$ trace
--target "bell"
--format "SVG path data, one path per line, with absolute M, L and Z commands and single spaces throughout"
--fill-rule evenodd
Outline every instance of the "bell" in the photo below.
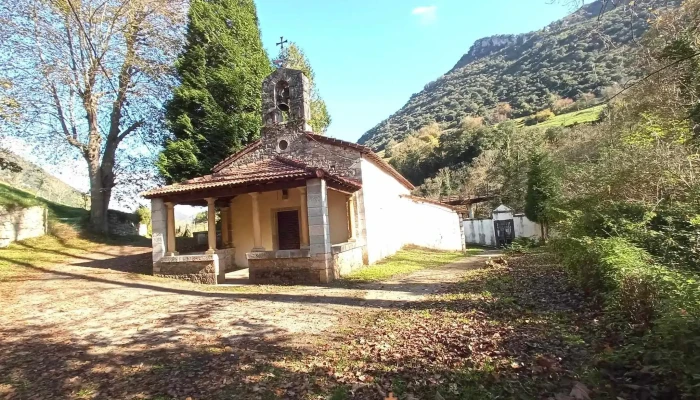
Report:
M 279 110 L 280 110 L 283 112 L 288 112 L 290 108 L 288 104 L 285 102 L 279 102 L 277 106 Z

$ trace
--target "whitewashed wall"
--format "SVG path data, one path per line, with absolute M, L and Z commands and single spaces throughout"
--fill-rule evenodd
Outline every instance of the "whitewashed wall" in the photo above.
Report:
M 476 244 L 484 246 L 495 246 L 495 236 L 493 219 L 465 219 L 463 222 L 463 226 L 466 243 L 471 244 Z
M 393 254 L 407 244 L 413 244 L 425 247 L 446 250 L 459 250 L 463 249 L 459 215 L 450 208 L 414 200 L 409 197 L 410 191 L 389 174 L 367 159 L 363 159 L 361 164 L 363 188 L 363 196 L 367 241 L 368 263 L 373 263 Z
M 462 221 L 466 244 L 475 244 L 485 246 L 495 246 L 496 242 L 494 228 L 494 220 L 514 219 L 514 232 L 516 238 L 526 237 L 536 239 L 541 237 L 540 225 L 531 221 L 523 214 L 515 214 L 504 212 L 494 213 L 493 218 L 483 219 L 466 219 Z
M 457 212 L 447 207 L 425 202 L 411 198 L 404 198 L 404 207 L 405 218 L 403 218 L 404 226 L 403 230 L 404 234 L 404 243 L 442 250 L 462 250 L 463 246 L 463 240 L 460 228 L 460 218 Z
M 27 208 L 8 209 L 4 207 L 0 207 L 0 247 L 7 247 L 11 242 L 23 240 L 44 235 L 46 233 L 45 208 L 36 206 Z
M 516 239 L 518 237 L 526 237 L 530 238 L 537 239 L 541 238 L 541 230 L 539 224 L 535 223 L 530 220 L 523 214 L 515 214 L 513 220 L 514 218 L 514 226 Z
M 361 164 L 363 191 L 363 196 L 368 262 L 372 264 L 398 251 L 404 244 L 404 226 L 403 219 L 408 217 L 402 211 L 405 200 L 399 196 L 410 194 L 409 190 L 394 178 L 372 162 L 366 159 L 362 159 Z

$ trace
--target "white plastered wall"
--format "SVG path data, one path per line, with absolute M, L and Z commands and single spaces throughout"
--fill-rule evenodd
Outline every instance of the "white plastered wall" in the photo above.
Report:
M 459 250 L 463 249 L 459 215 L 449 208 L 413 200 L 407 197 L 411 192 L 395 178 L 370 160 L 363 159 L 361 164 L 368 261 L 371 264 L 393 254 L 405 245 L 410 244 L 446 250 Z
M 531 221 L 522 214 L 517 214 L 513 215 L 508 213 L 493 214 L 494 218 L 482 219 L 465 219 L 463 222 L 463 227 L 465 234 L 466 243 L 487 246 L 495 246 L 496 242 L 494 228 L 494 220 L 513 219 L 514 225 L 514 234 L 516 238 L 526 237 L 534 239 L 540 238 L 541 234 L 539 225 Z
M 514 229 L 516 238 L 522 237 L 526 237 L 534 239 L 538 239 L 541 238 L 541 230 L 539 224 L 536 223 L 530 220 L 523 214 L 515 214 L 513 218 L 514 220 Z
M 404 231 L 406 235 L 404 243 L 442 250 L 462 250 L 463 246 L 462 241 L 462 234 L 460 224 L 460 217 L 457 212 L 449 208 L 435 204 L 424 202 L 417 200 L 408 198 L 404 200 L 406 218 L 403 220 L 405 224 Z
M 495 246 L 495 239 L 493 219 L 466 219 L 463 221 L 463 225 L 466 243 L 487 246 Z

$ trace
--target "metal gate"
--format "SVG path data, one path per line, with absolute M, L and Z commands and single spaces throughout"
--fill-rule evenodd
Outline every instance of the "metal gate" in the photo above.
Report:
M 494 221 L 494 229 L 497 247 L 503 247 L 508 245 L 512 243 L 515 237 L 514 222 L 512 218 L 508 220 L 498 220 Z

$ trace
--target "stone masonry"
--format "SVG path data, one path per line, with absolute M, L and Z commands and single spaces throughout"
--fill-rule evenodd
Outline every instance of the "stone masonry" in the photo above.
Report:
M 308 216 L 309 235 L 310 255 L 312 259 L 312 266 L 319 271 L 321 283 L 326 283 L 333 280 L 335 276 L 333 269 L 328 211 L 328 205 L 327 188 L 325 180 L 319 179 L 307 180 L 307 194 Z
M 151 200 L 152 226 L 152 249 L 154 268 L 154 274 L 155 272 L 155 266 L 158 261 L 165 256 L 166 252 L 167 234 L 166 223 L 167 225 L 167 211 L 163 200 L 158 198 Z
M 289 108 L 287 118 L 287 126 L 296 131 L 311 131 L 308 122 L 311 118 L 310 99 L 310 84 L 308 78 L 299 70 L 284 68 L 279 68 L 266 78 L 263 82 L 263 94 L 262 101 L 264 126 L 278 125 L 283 123 L 282 103 Z

